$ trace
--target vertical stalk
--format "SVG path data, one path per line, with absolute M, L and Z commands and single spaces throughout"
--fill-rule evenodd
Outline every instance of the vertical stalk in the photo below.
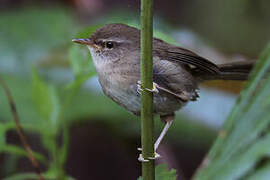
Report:
M 140 72 L 142 89 L 146 88 L 151 89 L 153 88 L 153 61 L 152 50 L 153 28 L 153 0 L 141 0 L 141 57 Z M 141 99 L 141 133 L 142 151 L 142 155 L 145 160 L 149 157 L 154 157 L 154 132 L 153 109 L 153 96 L 152 92 L 147 91 L 143 89 Z M 155 180 L 155 173 L 154 160 L 150 160 L 147 162 L 142 162 L 142 172 L 143 180 Z
M 39 179 L 40 180 L 44 180 L 44 178 L 41 172 L 38 161 L 36 160 L 34 156 L 33 151 L 26 138 L 22 127 L 20 121 L 17 111 L 14 101 L 14 100 L 8 87 L 4 80 L 0 77 L 0 85 L 3 86 L 5 92 L 8 99 L 8 100 L 13 118 L 14 120 L 16 129 L 20 139 L 24 147 L 29 159 L 31 162 Z

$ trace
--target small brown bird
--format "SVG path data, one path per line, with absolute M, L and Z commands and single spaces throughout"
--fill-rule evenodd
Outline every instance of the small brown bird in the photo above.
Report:
M 196 101 L 199 96 L 197 91 L 199 82 L 210 80 L 222 79 L 227 80 L 246 80 L 250 71 L 253 66 L 254 62 L 241 62 L 217 65 L 206 59 L 186 49 L 169 44 L 159 39 L 153 38 L 153 83 L 154 90 L 149 90 L 154 93 L 153 101 L 154 105 L 154 114 L 160 115 L 161 120 L 167 123 L 155 144 L 155 150 L 157 149 L 163 137 L 164 137 L 174 118 L 174 112 L 190 101 Z M 73 39 L 74 42 L 86 45 L 89 49 L 98 75 L 99 81 L 105 94 L 118 104 L 136 115 L 140 115 L 141 106 L 140 85 L 140 30 L 123 24 L 108 24 L 98 30 L 87 39 Z

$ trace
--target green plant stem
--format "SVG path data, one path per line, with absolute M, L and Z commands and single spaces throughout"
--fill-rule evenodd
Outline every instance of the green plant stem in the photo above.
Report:
M 3 87 L 9 102 L 11 113 L 13 117 L 15 124 L 17 132 L 24 147 L 29 159 L 31 162 L 39 179 L 40 180 L 44 180 L 44 178 L 41 172 L 38 161 L 35 159 L 33 151 L 28 142 L 23 131 L 19 118 L 15 104 L 14 100 L 8 87 L 4 80 L 0 77 L 0 84 Z
M 142 89 L 143 89 L 141 99 L 141 131 L 142 151 L 142 155 L 144 159 L 148 159 L 150 157 L 154 157 L 154 132 L 153 109 L 153 96 L 152 92 L 146 91 L 144 88 L 153 89 L 153 69 L 152 50 L 153 28 L 153 0 L 142 0 L 141 3 L 141 65 L 140 63 Z M 142 174 L 143 180 L 155 180 L 155 175 L 154 160 L 150 160 L 147 162 L 142 162 Z

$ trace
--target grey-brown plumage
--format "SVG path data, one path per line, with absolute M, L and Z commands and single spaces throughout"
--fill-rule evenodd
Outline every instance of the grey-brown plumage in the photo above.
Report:
M 163 120 L 167 121 L 171 121 L 174 113 L 189 101 L 195 101 L 198 97 L 198 83 L 205 80 L 220 79 L 224 79 L 241 80 L 246 79 L 254 63 L 234 63 L 222 65 L 217 65 L 206 59 L 188 50 L 167 43 L 154 37 L 153 42 L 153 79 L 159 93 L 154 93 L 154 113 L 160 115 Z M 109 24 L 99 29 L 88 39 L 76 39 L 72 41 L 87 45 L 91 53 L 94 64 L 98 75 L 99 81 L 105 94 L 118 104 L 136 115 L 140 115 L 140 95 L 137 84 L 140 79 L 140 30 L 123 24 Z
M 154 112 L 161 115 L 172 114 L 187 102 L 196 100 L 198 96 L 197 90 L 199 81 L 214 79 L 245 79 L 247 76 L 253 64 L 234 63 L 239 68 L 234 68 L 234 64 L 218 66 L 202 57 L 190 51 L 167 43 L 154 37 L 153 44 L 153 55 L 154 59 L 153 72 L 153 77 L 154 81 L 158 86 L 159 93 L 154 93 Z M 92 34 L 90 38 L 84 41 L 89 47 L 98 75 L 100 83 L 105 94 L 117 103 L 135 114 L 140 115 L 140 95 L 137 91 L 137 83 L 140 79 L 140 30 L 123 24 L 110 24 L 103 27 Z M 107 47 L 106 43 L 112 43 L 113 48 Z M 244 70 L 240 67 L 244 65 Z

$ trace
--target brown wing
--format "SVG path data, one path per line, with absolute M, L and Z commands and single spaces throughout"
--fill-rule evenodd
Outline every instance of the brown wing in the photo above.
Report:
M 163 41 L 158 39 L 154 39 L 155 44 L 154 47 L 154 54 L 158 55 L 163 60 L 165 60 L 187 65 L 190 67 L 191 71 L 193 70 L 197 72 L 203 72 L 209 74 L 220 74 L 219 67 L 210 61 L 196 54 L 189 50 L 175 46 L 169 44 Z
M 178 63 L 165 60 L 160 60 L 159 58 L 155 57 L 154 58 L 154 71 L 153 75 L 154 75 L 153 79 L 156 84 L 158 85 L 157 88 L 162 91 L 172 95 L 176 98 L 179 99 L 184 102 L 191 100 L 195 100 L 198 96 L 197 92 L 195 91 L 198 89 L 196 80 L 192 76 L 191 72 L 188 71 L 184 65 Z
M 175 46 L 168 44 L 163 41 L 158 39 L 154 39 L 153 57 L 156 57 L 154 63 L 154 81 L 159 85 L 159 89 L 164 91 L 184 101 L 195 100 L 199 97 L 197 91 L 197 79 L 193 76 L 193 72 L 200 72 L 204 74 L 210 74 L 214 75 L 219 74 L 219 67 L 213 63 L 202 57 L 188 50 Z

